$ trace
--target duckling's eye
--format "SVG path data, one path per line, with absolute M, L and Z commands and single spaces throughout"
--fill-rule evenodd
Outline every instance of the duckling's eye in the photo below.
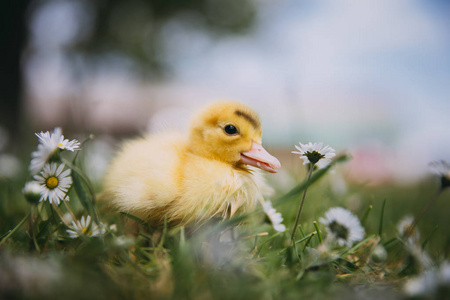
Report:
M 226 125 L 224 128 L 225 133 L 229 135 L 233 135 L 238 134 L 238 131 L 236 127 L 232 125 Z

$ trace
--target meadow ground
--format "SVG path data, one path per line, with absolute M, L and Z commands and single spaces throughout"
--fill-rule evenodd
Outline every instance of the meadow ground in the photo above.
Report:
M 110 213 L 95 196 L 102 190 L 99 181 L 90 179 L 83 167 L 83 150 L 70 152 L 79 145 L 65 141 L 63 147 L 52 149 L 49 168 L 35 178 L 26 170 L 0 180 L 0 299 L 380 299 L 450 299 L 450 265 L 447 260 L 450 252 L 450 195 L 446 174 L 431 176 L 413 184 L 403 185 L 392 182 L 370 187 L 364 184 L 346 184 L 336 189 L 336 179 L 351 156 L 337 156 L 330 165 L 312 172 L 311 180 L 307 180 L 307 166 L 300 172 L 286 173 L 285 181 L 271 182 L 277 192 L 270 199 L 274 208 L 259 206 L 256 211 L 235 216 L 227 220 L 213 220 L 200 228 L 173 226 L 167 222 L 159 228 L 126 213 Z M 54 191 L 60 189 L 62 194 L 49 194 L 39 203 L 43 190 L 23 190 L 25 181 L 40 180 Z M 300 203 L 307 188 L 305 202 L 293 243 L 291 237 Z M 29 154 L 22 159 L 24 165 L 29 165 Z M 71 200 L 63 201 L 66 193 Z M 61 159 L 65 166 L 59 169 Z M 49 180 L 53 175 L 58 181 Z

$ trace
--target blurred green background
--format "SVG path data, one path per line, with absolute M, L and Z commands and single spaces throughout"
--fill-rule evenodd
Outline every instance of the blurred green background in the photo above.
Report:
M 329 174 L 310 189 L 304 211 L 306 232 L 313 231 L 312 220 L 318 220 L 330 206 L 346 206 L 361 218 L 370 204 L 374 207 L 365 225 L 368 233 L 378 233 L 382 204 L 386 198 L 383 241 L 394 238 L 396 222 L 406 215 L 415 215 L 438 190 L 439 180 L 429 169 L 430 160 L 450 159 L 449 113 L 450 109 L 450 2 L 444 0 L 392 1 L 306 1 L 196 0 L 192 1 L 98 0 L 17 0 L 1 3 L 0 10 L 0 222 L 1 235 L 17 225 L 30 208 L 19 191 L 29 178 L 27 170 L 30 154 L 38 144 L 33 132 L 50 130 L 57 126 L 63 126 L 65 137 L 83 140 L 92 132 L 97 137 L 85 146 L 81 157 L 82 167 L 93 182 L 97 191 L 101 191 L 101 179 L 110 159 L 121 140 L 145 132 L 156 132 L 169 128 L 186 129 L 192 112 L 209 101 L 229 98 L 247 103 L 260 113 L 263 123 L 265 147 L 282 161 L 283 172 L 267 177 L 277 191 L 275 198 L 283 194 L 305 178 L 305 171 L 298 156 L 289 153 L 298 142 L 324 142 L 337 150 L 349 152 L 353 159 L 337 167 L 335 174 Z M 427 250 L 436 261 L 449 257 L 450 249 L 449 191 L 445 190 L 419 224 L 422 239 L 430 238 Z M 282 212 L 287 226 L 292 226 L 298 201 L 294 199 L 276 208 Z M 86 284 L 81 271 L 74 266 L 78 288 Z M 14 251 L 25 252 L 26 246 L 18 242 L 10 245 Z M 98 289 L 93 283 L 86 291 L 86 298 Z M 26 239 L 26 232 L 21 232 L 14 239 Z M 97 269 L 85 278 L 98 278 Z M 249 286 L 254 282 L 247 277 L 240 276 Z M 113 286 L 107 278 L 104 285 Z M 3 252 L 1 259 L 10 260 Z
M 100 182 L 108 162 L 120 140 L 145 132 L 156 132 L 169 128 L 186 129 L 192 112 L 207 102 L 228 97 L 247 103 L 260 113 L 263 122 L 265 147 L 282 161 L 284 172 L 269 179 L 284 193 L 303 177 L 301 161 L 289 152 L 297 142 L 322 141 L 340 151 L 348 151 L 352 156 L 335 177 L 334 188 L 346 190 L 355 186 L 370 187 L 365 199 L 376 193 L 378 202 L 386 186 L 416 188 L 432 177 L 428 164 L 431 160 L 450 159 L 449 113 L 450 77 L 450 4 L 446 1 L 358 1 L 275 1 L 201 0 L 189 1 L 48 0 L 44 1 L 15 1 L 1 8 L 0 129 L 0 176 L 4 179 L 24 176 L 30 155 L 36 144 L 32 133 L 61 126 L 66 134 L 82 140 L 92 133 L 97 137 L 87 148 L 84 169 L 95 182 Z M 392 206 L 413 211 L 430 193 L 404 193 L 387 200 Z M 438 208 L 436 213 L 447 211 Z

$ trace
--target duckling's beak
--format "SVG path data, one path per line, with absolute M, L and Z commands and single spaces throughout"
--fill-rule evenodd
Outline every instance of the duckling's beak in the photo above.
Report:
M 253 142 L 252 147 L 249 151 L 241 153 L 241 158 L 240 160 L 242 163 L 254 166 L 271 173 L 275 173 L 282 167 L 278 159 L 268 153 L 260 144 Z

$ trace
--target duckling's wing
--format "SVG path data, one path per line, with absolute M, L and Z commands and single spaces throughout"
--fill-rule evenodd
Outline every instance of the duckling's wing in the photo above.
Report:
M 149 136 L 133 140 L 125 143 L 111 164 L 104 181 L 105 188 L 105 192 L 110 203 L 114 208 L 137 216 L 144 219 L 153 219 L 152 213 L 159 208 L 165 206 L 174 198 L 176 193 L 178 166 L 184 152 L 185 141 L 182 135 L 178 134 L 165 134 L 157 136 Z

